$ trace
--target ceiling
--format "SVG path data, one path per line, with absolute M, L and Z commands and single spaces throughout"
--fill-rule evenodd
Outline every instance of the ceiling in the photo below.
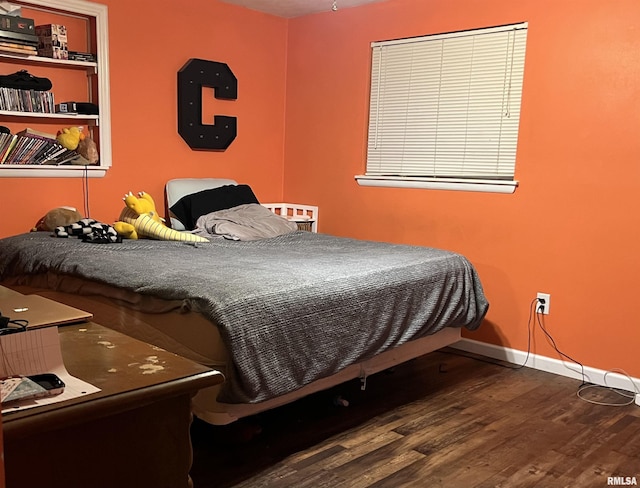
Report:
M 288 18 L 297 17 L 309 14 L 331 11 L 334 3 L 334 0 L 220 0 L 224 2 L 241 6 L 282 17 Z M 338 10 L 381 1 L 383 0 L 335 0 L 335 3 Z

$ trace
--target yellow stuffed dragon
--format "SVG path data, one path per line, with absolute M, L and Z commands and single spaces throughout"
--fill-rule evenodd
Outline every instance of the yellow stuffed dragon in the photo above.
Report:
M 206 238 L 186 232 L 181 232 L 168 228 L 163 222 L 165 221 L 158 214 L 156 210 L 154 201 L 150 195 L 144 192 L 139 192 L 137 197 L 130 192 L 123 199 L 125 203 L 125 207 L 120 214 L 119 220 L 113 226 L 119 235 L 127 239 L 149 238 L 161 240 L 167 240 L 189 242 L 209 242 Z

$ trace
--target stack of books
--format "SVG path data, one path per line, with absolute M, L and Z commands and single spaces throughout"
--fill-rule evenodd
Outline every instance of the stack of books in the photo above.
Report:
M 0 52 L 5 52 L 14 54 L 37 55 L 38 38 L 35 34 L 34 20 L 26 18 L 6 15 L 0 15 Z
M 0 133 L 0 164 L 56 165 L 60 165 L 69 162 L 78 157 L 78 152 L 67 149 L 57 142 L 55 135 L 41 132 L 27 128 L 15 134 L 5 133 Z

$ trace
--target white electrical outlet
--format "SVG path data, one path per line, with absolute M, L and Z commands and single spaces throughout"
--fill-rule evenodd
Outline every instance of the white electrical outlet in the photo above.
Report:
M 536 312 L 540 312 L 543 314 L 549 314 L 550 308 L 550 294 L 538 292 L 537 297 L 538 301 L 536 307 Z M 544 301 L 544 303 L 541 302 Z

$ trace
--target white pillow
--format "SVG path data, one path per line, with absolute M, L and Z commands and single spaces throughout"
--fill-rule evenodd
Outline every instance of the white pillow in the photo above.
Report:
M 214 178 L 178 178 L 169 180 L 165 186 L 166 213 L 168 218 L 168 225 L 175 230 L 184 231 L 186 227 L 177 218 L 170 213 L 169 208 L 177 202 L 183 197 L 201 191 L 227 185 L 234 185 L 238 184 L 235 180 Z

